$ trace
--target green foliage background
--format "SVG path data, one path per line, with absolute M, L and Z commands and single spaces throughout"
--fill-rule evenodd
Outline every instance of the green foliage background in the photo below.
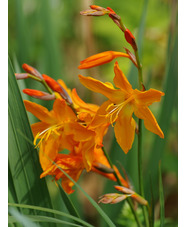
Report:
M 16 134 L 15 139 L 9 141 L 9 202 L 23 203 L 31 205 L 45 206 L 65 212 L 70 212 L 64 204 L 64 198 L 60 191 L 50 179 L 40 180 L 39 176 L 41 172 L 37 157 L 37 153 L 32 146 L 32 137 L 27 117 L 22 117 L 24 109 L 19 91 L 16 87 L 16 81 L 12 78 L 14 72 L 23 72 L 21 65 L 26 63 L 36 68 L 40 71 L 56 79 L 62 78 L 70 88 L 76 88 L 81 98 L 86 101 L 100 104 L 105 100 L 102 96 L 92 93 L 82 86 L 78 80 L 78 74 L 92 76 L 103 81 L 111 81 L 114 75 L 113 68 L 114 62 L 88 70 L 78 70 L 79 62 L 90 55 L 109 50 L 124 51 L 124 46 L 130 49 L 118 28 L 107 16 L 101 17 L 83 17 L 78 13 L 82 10 L 87 9 L 90 4 L 113 8 L 122 19 L 124 23 L 137 37 L 143 69 L 144 84 L 147 90 L 151 87 L 164 91 L 165 95 L 161 103 L 153 104 L 151 108 L 165 134 L 165 140 L 161 139 L 144 129 L 143 144 L 143 159 L 146 196 L 150 200 L 150 189 L 151 181 L 155 199 L 155 219 L 159 218 L 159 198 L 157 185 L 158 181 L 158 163 L 161 158 L 165 205 L 165 217 L 177 222 L 177 181 L 178 169 L 177 146 L 177 123 L 178 119 L 177 110 L 177 9 L 177 0 L 125 0 L 96 0 L 92 1 L 86 0 L 8 0 L 9 12 L 9 55 L 10 59 L 9 78 L 9 138 L 14 138 L 12 134 Z M 113 161 L 119 168 L 121 163 L 125 168 L 136 190 L 138 191 L 136 146 L 135 142 L 132 149 L 126 156 L 114 140 L 112 127 L 104 142 L 105 146 L 110 152 Z M 84 174 L 78 183 L 97 201 L 99 196 L 105 192 L 113 192 L 113 183 L 106 180 L 94 174 Z M 86 220 L 96 226 L 106 226 L 97 212 L 85 198 L 82 194 L 77 191 L 69 196 L 80 215 L 82 219 Z M 137 84 L 137 71 L 132 66 L 128 59 L 121 59 L 117 59 L 121 68 L 135 88 Z M 116 224 L 121 218 L 121 204 L 116 205 L 100 206 Z M 43 89 L 40 85 L 30 80 L 18 81 L 19 89 L 27 88 Z M 49 108 L 53 107 L 51 102 L 35 100 L 21 93 L 24 99 L 28 99 L 44 105 Z M 24 152 L 19 154 L 13 153 L 15 146 L 22 146 L 25 144 Z M 37 120 L 29 114 L 29 120 L 31 124 Z M 33 171 L 33 162 L 37 167 Z M 24 186 L 19 189 L 20 184 Z M 32 159 L 27 156 L 31 155 Z

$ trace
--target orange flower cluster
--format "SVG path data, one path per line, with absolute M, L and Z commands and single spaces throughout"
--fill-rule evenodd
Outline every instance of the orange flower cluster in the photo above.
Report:
M 92 104 L 85 103 L 78 95 L 75 88 L 71 91 L 66 87 L 65 83 L 61 80 L 56 81 L 44 74 L 40 76 L 41 81 L 47 84 L 52 89 L 53 93 L 49 94 L 45 92 L 29 89 L 24 89 L 23 92 L 36 98 L 47 99 L 48 96 L 50 101 L 53 96 L 55 100 L 51 111 L 40 105 L 30 101 L 24 100 L 24 103 L 27 110 L 37 117 L 40 121 L 31 125 L 34 137 L 34 143 L 39 149 L 39 158 L 43 173 L 41 174 L 41 178 L 47 175 L 51 175 L 55 177 L 55 180 L 62 179 L 62 186 L 67 193 L 72 193 L 73 191 L 72 187 L 73 183 L 59 168 L 63 169 L 73 180 L 77 181 L 83 170 L 94 171 L 112 180 L 116 181 L 113 171 L 106 158 L 104 155 L 102 148 L 103 137 L 106 133 L 110 123 L 106 118 L 100 122 L 99 110 L 99 106 Z M 114 169 L 117 173 L 123 185 L 128 187 L 128 183 L 123 179 L 116 167 Z M 25 68 L 29 68 L 29 73 L 33 76 L 35 76 L 30 69 L 33 67 L 24 64 Z M 22 78 L 22 74 L 16 74 L 17 79 Z M 68 150 L 67 154 L 62 151 Z
M 51 111 L 40 105 L 29 101 L 24 101 L 26 109 L 38 118 L 40 121 L 32 125 L 32 129 L 34 137 L 34 143 L 39 149 L 39 158 L 43 172 L 40 177 L 50 175 L 54 176 L 56 180 L 62 179 L 62 186 L 67 193 L 72 193 L 73 182 L 62 172 L 65 171 L 73 180 L 77 181 L 83 170 L 90 171 L 94 171 L 114 181 L 119 180 L 124 187 L 129 188 L 128 182 L 124 180 L 115 166 L 110 166 L 109 162 L 103 151 L 103 138 L 107 131 L 110 124 L 114 126 L 115 136 L 119 145 L 126 154 L 131 149 L 134 139 L 136 128 L 136 123 L 133 117 L 133 113 L 138 118 L 144 120 L 144 124 L 147 129 L 164 139 L 164 135 L 149 107 L 152 103 L 160 101 L 164 93 L 154 89 L 144 90 L 146 89 L 138 90 L 133 88 L 120 68 L 116 61 L 114 67 L 115 76 L 113 80 L 115 87 L 109 82 L 104 83 L 91 77 L 86 77 L 79 75 L 80 82 L 86 87 L 91 90 L 102 94 L 109 99 L 100 106 L 92 104 L 86 103 L 78 96 L 76 89 L 71 90 L 66 87 L 65 83 L 61 80 L 56 81 L 50 77 L 44 74 L 41 75 L 37 70 L 27 64 L 23 64 L 23 68 L 27 73 L 16 74 L 16 79 L 22 79 L 31 78 L 40 82 L 44 85 L 48 92 L 39 91 L 31 89 L 24 89 L 23 92 L 33 97 L 46 100 L 55 100 Z M 135 56 L 125 47 L 126 53 L 112 51 L 108 51 L 94 55 L 80 62 L 79 69 L 85 69 L 104 64 L 109 62 L 118 57 L 122 57 L 129 58 L 140 71 L 141 66 L 137 54 L 137 47 L 135 38 L 129 30 L 122 24 L 121 19 L 111 8 L 107 7 L 107 9 L 99 6 L 92 5 L 90 10 L 81 11 L 81 15 L 94 16 L 102 16 L 107 14 L 124 33 L 125 39 L 132 47 L 135 53 Z M 125 195 L 115 195 L 111 195 L 104 197 L 101 202 L 109 203 L 107 202 L 115 203 L 128 197 Z M 146 203 L 135 192 L 130 191 L 128 195 L 142 203 Z M 126 189 L 122 188 L 118 188 L 125 193 Z

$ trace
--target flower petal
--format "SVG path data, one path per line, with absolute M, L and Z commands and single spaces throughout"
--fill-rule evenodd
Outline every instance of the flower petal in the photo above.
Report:
M 34 138 L 38 133 L 40 133 L 49 127 L 51 126 L 47 123 L 43 122 L 38 122 L 31 125 L 31 126 Z
M 102 94 L 112 101 L 112 102 L 116 103 L 120 102 L 123 98 L 124 94 L 123 91 L 117 90 L 112 87 L 107 83 L 104 83 L 91 77 L 85 77 L 81 75 L 79 75 L 80 82 L 86 87 L 91 90 L 95 92 L 101 93 Z
M 117 87 L 128 93 L 132 93 L 133 90 L 131 85 L 126 77 L 119 67 L 118 62 L 115 62 L 114 68 L 115 76 L 113 80 L 116 87 Z
M 134 114 L 139 118 L 144 120 L 144 124 L 146 128 L 147 129 L 152 132 L 158 135 L 162 138 L 164 138 L 164 135 L 156 120 L 154 116 L 148 107 L 143 106 L 139 106 L 135 105 L 135 107 Z
M 155 89 L 150 89 L 146 91 L 140 91 L 136 89 L 134 91 L 135 99 L 136 103 L 140 105 L 146 105 L 148 106 L 155 102 L 159 102 L 161 100 L 161 96 L 162 96 L 166 95 L 162 92 Z
M 80 107 L 81 108 L 85 110 L 91 111 L 92 112 L 96 112 L 98 110 L 99 106 L 92 104 L 85 103 L 78 95 L 76 90 L 75 87 L 72 91 L 72 97 L 73 103 L 74 103 Z
M 59 121 L 76 120 L 76 116 L 72 109 L 69 107 L 65 101 L 66 100 L 56 99 L 53 105 L 53 110 L 58 121 Z
M 26 110 L 30 112 L 34 115 L 40 120 L 46 123 L 50 124 L 54 124 L 56 121 L 53 115 L 49 110 L 48 112 L 48 109 L 40 105 L 33 102 L 27 101 L 29 100 L 24 100 L 24 105 L 25 103 Z
M 129 104 L 127 104 L 120 112 L 114 128 L 116 138 L 118 143 L 121 147 L 125 153 L 129 153 L 128 152 L 131 148 L 134 140 L 135 132 L 135 121 L 132 117 L 133 110 L 133 106 Z
M 43 170 L 44 171 L 52 165 L 52 161 L 54 161 L 58 153 L 59 143 L 59 136 L 53 135 L 52 135 L 46 140 L 44 140 L 41 142 L 39 156 L 41 166 Z
M 106 115 L 107 115 L 107 114 L 106 110 L 109 105 L 112 103 L 110 102 L 112 101 L 108 100 L 102 104 L 98 110 L 94 118 L 88 128 L 90 129 L 94 129 L 100 127 L 101 125 L 108 124 L 109 126 L 110 122 Z

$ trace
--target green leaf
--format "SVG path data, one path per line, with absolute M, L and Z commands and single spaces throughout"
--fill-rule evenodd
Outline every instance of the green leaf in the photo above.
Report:
M 27 141 L 33 141 L 33 136 L 30 128 L 29 123 L 25 109 L 14 74 L 12 66 L 9 59 L 8 83 L 9 81 L 8 88 L 8 134 L 9 138 L 8 142 L 9 150 L 8 158 L 9 166 L 9 202 L 14 202 L 52 207 L 50 198 L 45 180 L 45 179 L 40 180 L 40 175 L 42 171 L 39 164 L 38 155 L 32 144 Z
M 60 183 L 58 183 L 61 196 L 62 197 L 67 209 L 68 209 L 69 213 L 74 216 L 79 217 L 79 215 L 77 211 L 72 202 L 66 193 L 63 189 Z
M 73 220 L 78 222 L 84 225 L 84 226 L 91 227 L 93 226 L 88 223 L 84 221 L 79 218 L 73 216 L 69 214 L 67 214 L 63 212 L 56 210 L 43 207 L 30 205 L 21 204 L 9 203 L 8 205 L 12 207 L 16 207 L 28 209 L 35 210 L 36 212 L 36 210 L 44 212 L 51 213 L 56 215 L 60 215 L 61 216 L 66 217 Z
M 30 221 L 35 222 L 44 222 L 49 223 L 47 222 L 58 224 L 58 223 L 61 224 L 69 226 L 73 226 L 82 227 L 82 225 L 79 225 L 75 224 L 65 221 L 60 220 L 60 219 L 49 217 L 37 215 L 24 215 L 24 217 L 29 219 Z M 12 217 L 14 216 L 9 216 L 9 223 L 14 223 L 16 222 L 16 218 Z
M 13 216 L 9 216 L 8 219 L 8 223 L 12 223 L 11 224 L 15 223 L 19 223 L 26 227 L 28 226 L 31 227 L 37 227 L 39 226 L 34 223 L 27 217 L 19 212 L 14 208 L 10 208 L 9 211 L 9 213 Z
M 151 200 L 149 210 L 149 221 L 150 227 L 154 227 L 154 204 L 155 206 L 154 200 L 154 196 L 152 184 L 152 178 L 150 175 L 150 182 L 151 196 Z
M 151 152 L 148 164 L 146 169 L 151 171 L 151 173 L 153 177 L 153 184 L 157 186 L 158 178 L 158 163 L 162 158 L 165 147 L 167 140 L 170 126 L 171 118 L 173 111 L 175 107 L 174 104 L 176 104 L 177 99 L 178 85 L 178 76 L 177 78 L 178 72 L 178 39 L 177 34 L 174 42 L 174 46 L 170 61 L 168 66 L 167 73 L 165 79 L 165 87 L 164 89 L 165 95 L 163 98 L 163 102 L 160 114 L 160 118 L 158 122 L 161 128 L 164 133 L 165 137 L 164 139 L 161 139 L 157 136 L 156 135 L 153 144 L 152 142 Z M 150 191 L 148 189 L 150 179 L 147 175 L 145 184 L 146 191 Z M 157 193 L 156 192 L 155 197 L 156 198 L 157 197 Z M 149 174 L 148 170 L 146 173 Z
M 164 225 L 165 212 L 164 205 L 164 200 L 163 185 L 162 181 L 161 166 L 161 162 L 159 162 L 159 189 L 160 205 L 160 227 L 163 227 Z

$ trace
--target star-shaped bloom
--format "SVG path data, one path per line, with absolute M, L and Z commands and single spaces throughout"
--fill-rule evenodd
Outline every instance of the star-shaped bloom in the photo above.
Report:
M 136 89 L 133 89 L 131 85 L 119 67 L 118 63 L 116 61 L 114 68 L 115 76 L 113 80 L 115 85 L 118 89 L 114 88 L 112 84 L 108 83 L 104 83 L 100 81 L 90 77 L 86 77 L 79 75 L 80 82 L 86 87 L 91 90 L 102 94 L 108 98 L 109 100 L 104 103 L 100 108 L 99 112 L 102 113 L 97 121 L 97 125 L 100 125 L 101 119 L 106 118 L 112 125 L 115 121 L 116 123 L 114 127 L 115 134 L 117 141 L 125 153 L 126 153 L 131 149 L 134 139 L 136 125 L 135 121 L 133 117 L 133 113 L 138 118 L 144 120 L 144 124 L 147 129 L 152 132 L 158 135 L 162 138 L 164 138 L 164 135 L 149 107 L 152 103 L 160 101 L 161 97 L 165 94 L 160 91 L 154 89 L 150 89 L 146 91 L 140 91 Z

